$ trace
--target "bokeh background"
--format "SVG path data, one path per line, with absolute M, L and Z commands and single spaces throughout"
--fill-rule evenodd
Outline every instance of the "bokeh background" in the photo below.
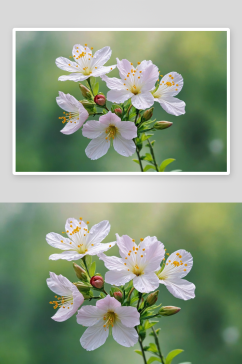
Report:
M 180 248 L 190 251 L 194 258 L 194 266 L 186 278 L 196 285 L 196 299 L 184 301 L 175 298 L 168 292 L 165 286 L 160 286 L 159 303 L 181 307 L 181 312 L 171 317 L 163 317 L 158 325 L 162 328 L 159 336 L 162 349 L 165 354 L 176 348 L 184 349 L 184 352 L 174 359 L 174 364 L 189 362 L 193 364 L 216 364 L 241 363 L 242 359 L 241 278 L 242 274 L 241 257 L 241 234 L 242 204 L 0 204 L 1 217 L 0 221 L 1 251 L 0 267 L 1 317 L 0 363 L 13 364 L 77 363 L 102 364 L 142 363 L 142 358 L 135 353 L 132 348 L 121 347 L 110 336 L 105 345 L 93 352 L 87 352 L 80 346 L 79 339 L 85 329 L 76 323 L 75 316 L 62 323 L 54 322 L 51 317 L 55 311 L 49 303 L 53 298 L 53 294 L 46 285 L 46 279 L 49 275 L 49 271 L 64 275 L 72 281 L 77 281 L 70 261 L 48 261 L 49 255 L 59 251 L 46 244 L 45 235 L 50 232 L 63 232 L 65 221 L 68 217 L 83 217 L 84 221 L 89 220 L 91 226 L 105 219 L 111 222 L 111 230 L 104 242 L 115 241 L 115 233 L 127 234 L 136 239 L 150 235 L 155 235 L 163 242 L 170 253 Z M 98 271 L 104 274 L 106 270 L 101 262 L 96 258 Z M 119 254 L 116 246 L 107 253 L 113 255 Z
M 178 97 L 186 102 L 186 114 L 178 117 L 167 114 L 156 102 L 154 116 L 158 120 L 168 120 L 174 123 L 172 127 L 166 130 L 156 132 L 155 137 L 156 142 L 155 149 L 158 163 L 167 158 L 176 158 L 166 171 L 177 169 L 188 172 L 227 172 L 227 147 L 226 143 L 227 133 L 227 60 L 227 49 L 226 32 L 217 31 L 145 32 L 112 31 L 92 32 L 88 31 L 70 32 L 25 31 L 16 33 L 16 172 L 76 172 L 95 171 L 106 172 L 139 171 L 139 165 L 132 161 L 136 154 L 129 158 L 122 157 L 111 148 L 107 155 L 96 161 L 88 159 L 84 151 L 90 140 L 83 137 L 81 130 L 69 136 L 59 133 L 63 126 L 58 117 L 62 115 L 62 111 L 57 105 L 55 99 L 59 91 L 71 94 L 80 100 L 81 94 L 77 83 L 70 81 L 60 82 L 57 77 L 68 73 L 57 68 L 54 61 L 58 56 L 70 57 L 74 43 L 93 45 L 95 51 L 107 45 L 112 48 L 112 56 L 107 65 L 116 64 L 116 56 L 120 59 L 126 58 L 135 64 L 139 61 L 150 59 L 157 65 L 163 75 L 175 70 L 184 77 L 184 86 Z M 100 91 L 106 93 L 108 90 L 105 83 L 100 79 Z M 117 69 L 108 75 L 119 78 Z

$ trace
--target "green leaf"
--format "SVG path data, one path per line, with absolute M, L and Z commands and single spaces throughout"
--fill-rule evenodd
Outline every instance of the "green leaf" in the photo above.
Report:
M 100 296 L 101 298 L 105 298 L 106 296 L 106 294 L 102 292 L 101 291 Z
M 142 352 L 139 350 L 134 350 L 136 353 L 142 356 Z
M 135 159 L 133 159 L 134 162 L 138 164 L 139 164 L 139 160 Z
M 185 350 L 177 349 L 172 351 L 167 355 L 167 356 L 165 360 L 165 362 L 166 364 L 170 364 L 175 357 L 179 354 L 183 352 Z
M 159 335 L 159 333 L 161 329 L 162 328 L 157 328 L 159 329 L 155 330 L 156 334 Z M 150 332 L 149 336 L 150 335 L 151 336 L 155 336 L 153 332 L 154 331 Z
M 143 133 L 141 137 L 141 141 L 143 142 L 148 139 L 155 134 L 150 133 L 152 134 L 145 134 Z
M 102 112 L 103 114 L 107 114 L 109 112 L 105 109 L 103 109 Z
M 137 302 L 139 298 L 137 297 L 133 297 L 130 301 L 130 305 L 132 306 L 136 306 L 137 304 Z
M 156 321 L 150 322 L 147 320 L 144 325 L 145 329 L 146 330 L 147 330 L 152 327 L 157 323 L 160 321 Z
M 152 169 L 156 170 L 155 166 L 151 165 L 146 165 L 143 170 L 145 172 L 150 169 Z
M 96 82 L 96 78 L 94 77 L 90 77 L 90 81 L 92 88 L 93 88 Z
M 99 88 L 99 83 L 96 83 L 93 88 L 94 97 L 95 96 L 98 94 Z
M 125 101 L 123 105 L 124 107 L 123 106 L 124 109 L 125 114 L 126 113 L 128 109 L 131 104 L 131 99 L 130 99 L 126 101 Z
M 89 270 L 90 275 L 92 278 L 95 274 L 96 266 L 96 262 L 94 261 L 91 265 L 91 266 Z
M 145 156 L 144 160 L 146 160 L 153 163 L 153 159 L 151 155 L 152 154 L 146 153 Z
M 171 163 L 176 160 L 171 158 L 170 158 L 165 160 L 161 163 L 161 164 L 159 168 L 159 172 L 164 172 L 166 167 Z
M 155 357 L 153 356 L 149 358 L 147 362 L 147 364 L 150 364 L 156 361 L 161 362 L 161 359 L 159 357 Z
M 87 266 L 88 267 L 88 271 L 89 270 L 92 263 L 92 256 L 88 255 L 87 254 L 84 258 Z
M 146 350 L 154 353 L 158 353 L 158 351 L 157 347 L 154 343 L 150 343 L 149 346 L 150 347 Z

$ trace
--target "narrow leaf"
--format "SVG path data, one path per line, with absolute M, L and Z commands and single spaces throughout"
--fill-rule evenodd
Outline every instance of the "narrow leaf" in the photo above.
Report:
M 137 159 L 133 159 L 134 162 L 138 164 L 139 164 L 139 161 Z
M 142 356 L 142 352 L 139 350 L 134 350 L 136 353 Z
M 165 160 L 161 163 L 161 164 L 159 168 L 159 172 L 164 172 L 166 167 L 171 163 L 176 160 L 171 158 L 170 158 Z
M 179 354 L 183 352 L 185 350 L 177 349 L 172 351 L 167 355 L 167 356 L 165 360 L 165 362 L 166 364 L 170 364 L 175 357 Z
M 159 357 L 155 357 L 153 356 L 149 358 L 147 362 L 147 364 L 150 364 L 156 361 L 161 362 L 161 359 Z
M 154 169 L 155 171 L 155 166 L 151 165 L 146 165 L 143 170 L 145 171 L 143 172 L 145 172 L 150 169 Z
M 90 275 L 92 278 L 95 274 L 96 266 L 96 262 L 94 261 L 91 265 L 91 266 L 89 270 Z
M 99 88 L 99 83 L 96 83 L 93 88 L 94 97 L 95 96 L 98 94 Z

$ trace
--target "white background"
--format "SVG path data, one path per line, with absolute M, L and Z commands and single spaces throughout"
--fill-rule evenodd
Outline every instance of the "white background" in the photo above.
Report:
M 0 202 L 241 202 L 241 184 L 242 180 L 241 167 L 241 146 L 242 122 L 240 114 L 241 105 L 242 83 L 240 72 L 242 60 L 241 34 L 242 36 L 241 7 L 238 1 L 231 1 L 224 4 L 220 1 L 205 0 L 201 2 L 186 0 L 180 1 L 164 2 L 160 0 L 152 1 L 124 1 L 120 2 L 108 1 L 56 1 L 44 0 L 37 2 L 27 0 L 5 2 L 1 18 L 1 84 L 0 88 L 1 98 L 1 122 L 0 145 L 1 179 Z M 12 73 L 11 65 L 12 46 L 12 29 L 21 27 L 72 28 L 114 27 L 125 28 L 188 28 L 230 28 L 231 34 L 231 174 L 227 176 L 175 176 L 161 175 L 156 177 L 147 175 L 139 176 L 13 176 L 12 171 Z M 31 57 L 26 54 L 26 62 L 31 62 Z

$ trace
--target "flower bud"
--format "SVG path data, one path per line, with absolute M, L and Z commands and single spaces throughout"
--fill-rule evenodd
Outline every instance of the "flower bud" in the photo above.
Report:
M 122 116 L 122 112 L 121 108 L 116 108 L 115 110 L 114 108 L 114 112 L 117 116 L 121 117 Z
M 80 101 L 84 107 L 88 112 L 89 114 L 91 113 L 95 113 L 95 103 L 92 102 L 87 100 L 82 100 Z
M 104 106 L 106 103 L 106 97 L 104 95 L 100 94 L 99 94 L 94 97 L 94 101 L 97 105 L 102 106 Z
M 96 288 L 99 289 L 101 289 L 104 285 L 104 281 L 102 277 L 103 276 L 93 276 L 90 281 L 91 285 Z
M 142 116 L 143 121 L 147 121 L 153 116 L 153 112 L 154 108 L 153 106 L 152 108 L 148 109 L 144 112 L 143 117 Z
M 159 290 L 158 292 L 158 290 L 154 292 L 150 294 L 149 294 L 146 300 L 146 306 L 149 306 L 147 307 L 154 305 L 158 299 Z
M 122 303 L 123 299 L 123 295 L 121 291 L 117 291 L 113 293 L 113 297 L 118 300 L 118 301 Z
M 75 263 L 73 263 L 73 267 L 75 271 L 77 278 L 81 279 L 79 280 L 87 281 L 87 275 L 85 271 L 85 270 Z
M 82 94 L 84 98 L 88 99 L 92 99 L 92 95 L 89 89 L 85 86 L 81 84 L 79 84 L 80 89 Z
M 75 282 L 77 283 L 73 283 L 78 289 L 81 293 L 88 292 L 89 292 L 92 287 L 89 283 L 79 282 Z
M 173 315 L 177 313 L 181 310 L 181 308 L 172 306 L 164 306 L 159 310 L 159 314 L 163 316 L 169 316 Z
M 172 126 L 173 123 L 172 122 L 164 121 L 159 121 L 155 123 L 154 128 L 158 130 L 160 130 L 168 128 L 171 126 Z

